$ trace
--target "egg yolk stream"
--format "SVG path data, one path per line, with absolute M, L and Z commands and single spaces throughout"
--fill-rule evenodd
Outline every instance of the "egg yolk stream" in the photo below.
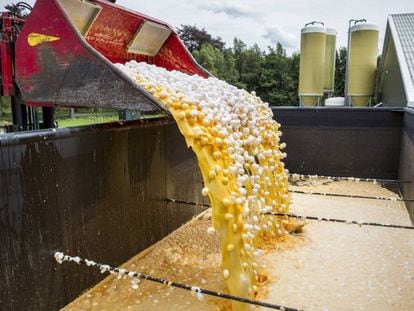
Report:
M 170 71 L 149 64 L 132 61 L 124 64 L 115 64 L 143 87 L 159 99 L 172 114 L 188 146 L 195 152 L 205 185 L 201 193 L 209 198 L 212 206 L 213 226 L 220 236 L 222 243 L 222 275 L 231 294 L 243 297 L 253 298 L 258 286 L 260 268 L 257 262 L 260 252 L 257 248 L 266 242 L 286 233 L 283 225 L 286 220 L 262 214 L 268 212 L 287 213 L 290 200 L 287 190 L 288 182 L 288 172 L 284 167 L 282 160 L 286 155 L 282 150 L 286 145 L 280 142 L 280 125 L 272 119 L 273 114 L 267 103 L 262 102 L 255 94 L 237 88 L 221 80 L 211 77 L 206 79 L 195 75 L 191 76 L 177 71 Z M 247 304 L 233 302 L 233 310 L 246 310 Z

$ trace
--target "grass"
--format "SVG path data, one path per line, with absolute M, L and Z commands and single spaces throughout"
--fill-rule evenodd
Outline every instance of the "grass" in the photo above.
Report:
M 105 109 L 77 108 L 72 119 L 69 116 L 69 108 L 55 108 L 55 119 L 58 124 L 58 128 L 63 128 L 80 126 L 105 123 L 117 121 L 119 120 L 119 114 L 117 110 L 111 109 Z M 12 115 L 10 101 L 10 97 L 0 97 L 1 112 L 0 115 L 0 126 L 8 125 L 12 124 Z M 141 116 L 144 119 L 160 117 L 164 114 L 157 113 L 159 114 L 150 114 Z M 42 112 L 41 108 L 37 108 L 39 120 L 42 120 Z
M 55 113 L 55 119 L 57 122 L 59 128 L 73 127 L 78 126 L 95 124 L 111 122 L 119 120 L 118 112 L 114 110 L 108 109 L 96 109 L 78 108 L 73 118 L 69 118 L 69 108 L 56 108 Z M 12 124 L 12 115 L 11 108 L 10 97 L 0 97 L 1 112 L 0 115 L 0 126 L 8 125 Z M 42 119 L 41 110 L 42 109 L 38 108 L 39 117 L 40 121 Z
M 88 115 L 90 116 L 86 116 L 76 117 L 72 119 L 67 118 L 63 119 L 56 119 L 59 128 L 73 127 L 78 126 L 95 124 L 106 123 L 110 122 L 117 121 L 119 120 L 118 115 Z
M 8 97 L 0 97 L 0 110 L 1 108 L 0 115 L 0 126 L 4 125 L 8 125 L 11 124 L 12 116 L 10 104 L 10 98 Z

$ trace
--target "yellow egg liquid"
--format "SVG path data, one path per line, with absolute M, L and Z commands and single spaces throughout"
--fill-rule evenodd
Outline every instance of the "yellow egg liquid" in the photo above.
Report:
M 222 275 L 225 280 L 228 292 L 233 295 L 249 298 L 254 298 L 258 285 L 260 269 L 257 260 L 260 253 L 256 249 L 286 233 L 283 222 L 280 218 L 268 215 L 263 215 L 263 211 L 270 212 L 287 213 L 290 199 L 287 192 L 288 176 L 281 159 L 286 155 L 280 150 L 279 139 L 281 133 L 279 129 L 280 125 L 272 119 L 272 112 L 260 99 L 252 94 L 248 94 L 248 98 L 256 103 L 255 107 L 258 118 L 258 126 L 266 130 L 261 132 L 253 138 L 260 138 L 255 144 L 243 145 L 246 157 L 253 154 L 256 149 L 254 161 L 244 163 L 242 171 L 245 176 L 242 189 L 237 179 L 240 175 L 229 169 L 235 162 L 234 157 L 229 151 L 229 138 L 216 128 L 217 122 L 214 118 L 208 120 L 200 107 L 191 103 L 186 97 L 182 90 L 175 90 L 170 87 L 144 77 L 138 74 L 134 77 L 137 84 L 143 87 L 162 102 L 174 118 L 188 146 L 193 150 L 196 155 L 205 185 L 202 194 L 208 196 L 212 206 L 212 214 L 213 226 L 221 238 L 222 244 Z M 248 304 L 233 302 L 233 310 L 247 310 Z M 246 139 L 250 134 L 240 126 L 239 133 L 240 139 Z M 241 104 L 240 113 L 247 113 Z M 257 157 L 257 149 L 262 153 Z

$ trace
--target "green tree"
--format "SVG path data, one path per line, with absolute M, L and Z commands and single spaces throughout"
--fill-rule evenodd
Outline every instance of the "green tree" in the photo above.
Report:
M 4 114 L 3 109 L 3 103 L 2 96 L 0 96 L 0 117 L 3 117 Z M 1 83 L 1 79 L 0 81 Z
M 232 49 L 228 48 L 223 51 L 225 63 L 224 66 L 224 71 L 222 74 L 223 80 L 224 80 L 229 83 L 235 85 L 237 85 L 240 77 L 239 73 L 236 68 L 236 60 Z
M 372 99 L 371 105 L 373 105 L 373 106 L 381 102 L 382 98 L 382 94 L 381 94 L 379 89 L 380 87 L 379 83 L 380 83 L 381 72 L 380 67 L 381 69 L 381 63 L 382 55 L 379 55 L 377 58 L 377 65 L 375 73 L 375 78 L 374 95 Z
M 223 52 L 209 44 L 204 44 L 200 49 L 193 52 L 193 55 L 199 64 L 205 68 L 212 74 L 218 78 L 224 80 L 229 83 L 233 84 L 237 83 L 238 77 L 238 73 L 235 67 L 235 60 L 231 49 L 225 49 Z
M 247 48 L 244 42 L 236 38 L 234 39 L 233 50 L 236 64 L 235 67 L 239 74 L 239 80 L 236 86 L 247 89 L 249 91 L 256 91 L 257 86 L 259 85 L 262 62 L 264 61 L 264 54 L 256 43 L 253 47 Z
M 200 29 L 196 26 L 186 25 L 181 25 L 181 27 L 177 28 L 177 33 L 189 51 L 192 53 L 193 51 L 201 49 L 202 45 L 209 44 L 213 47 L 221 51 L 223 51 L 225 44 L 220 37 L 214 37 L 205 30 L 204 28 Z
M 337 50 L 336 52 L 335 73 L 335 82 L 334 95 L 337 96 L 344 96 L 345 85 L 346 69 L 347 54 L 347 50 L 345 47 L 341 47 L 338 52 Z
M 199 29 L 195 26 L 182 25 L 178 32 L 180 36 L 199 64 L 205 68 L 216 77 L 236 86 L 250 91 L 254 91 L 265 101 L 269 102 L 270 105 L 298 105 L 298 88 L 300 55 L 296 53 L 289 56 L 280 42 L 274 47 L 269 47 L 267 52 L 261 50 L 257 43 L 249 48 L 241 39 L 235 38 L 231 48 L 226 48 L 224 44 L 219 37 L 214 37 L 208 33 L 205 29 Z
M 298 105 L 299 101 L 298 93 L 299 85 L 299 77 L 300 57 L 300 53 L 293 53 L 289 60 L 289 74 L 291 78 L 292 82 L 292 87 L 289 91 L 289 99 L 287 104 L 292 105 Z
M 272 105 L 286 105 L 290 103 L 295 84 L 290 73 L 291 68 L 290 59 L 287 55 L 286 51 L 280 43 L 278 43 L 275 48 L 269 47 L 269 51 L 265 56 L 261 69 L 260 82 L 257 88 L 257 94 L 264 100 L 268 102 Z

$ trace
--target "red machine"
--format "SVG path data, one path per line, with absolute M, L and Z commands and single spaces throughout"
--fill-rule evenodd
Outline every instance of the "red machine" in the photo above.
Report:
M 168 24 L 140 13 L 134 12 L 105 0 L 37 0 L 30 14 L 25 21 L 15 16 L 10 19 L 6 13 L 2 13 L 1 48 L 2 80 L 2 93 L 7 96 L 20 94 L 25 105 L 49 107 L 57 106 L 76 107 L 108 107 L 120 109 L 131 109 L 146 112 L 164 110 L 159 102 L 149 93 L 135 84 L 132 80 L 116 67 L 114 63 L 124 63 L 131 60 L 143 61 L 172 70 L 177 70 L 191 74 L 196 74 L 206 77 L 210 74 L 197 64 L 172 28 Z M 8 23 L 19 23 L 24 26 L 15 34 Z
M 13 10 L 0 13 L 0 92 L 0 96 L 7 96 L 12 98 L 13 114 L 13 124 L 20 124 L 27 123 L 26 117 L 27 113 L 23 113 L 23 107 L 18 99 L 18 91 L 15 86 L 14 79 L 14 52 L 15 42 L 18 36 L 20 30 L 24 24 L 25 20 L 17 13 L 25 9 L 31 9 L 31 7 L 21 1 L 14 6 Z

